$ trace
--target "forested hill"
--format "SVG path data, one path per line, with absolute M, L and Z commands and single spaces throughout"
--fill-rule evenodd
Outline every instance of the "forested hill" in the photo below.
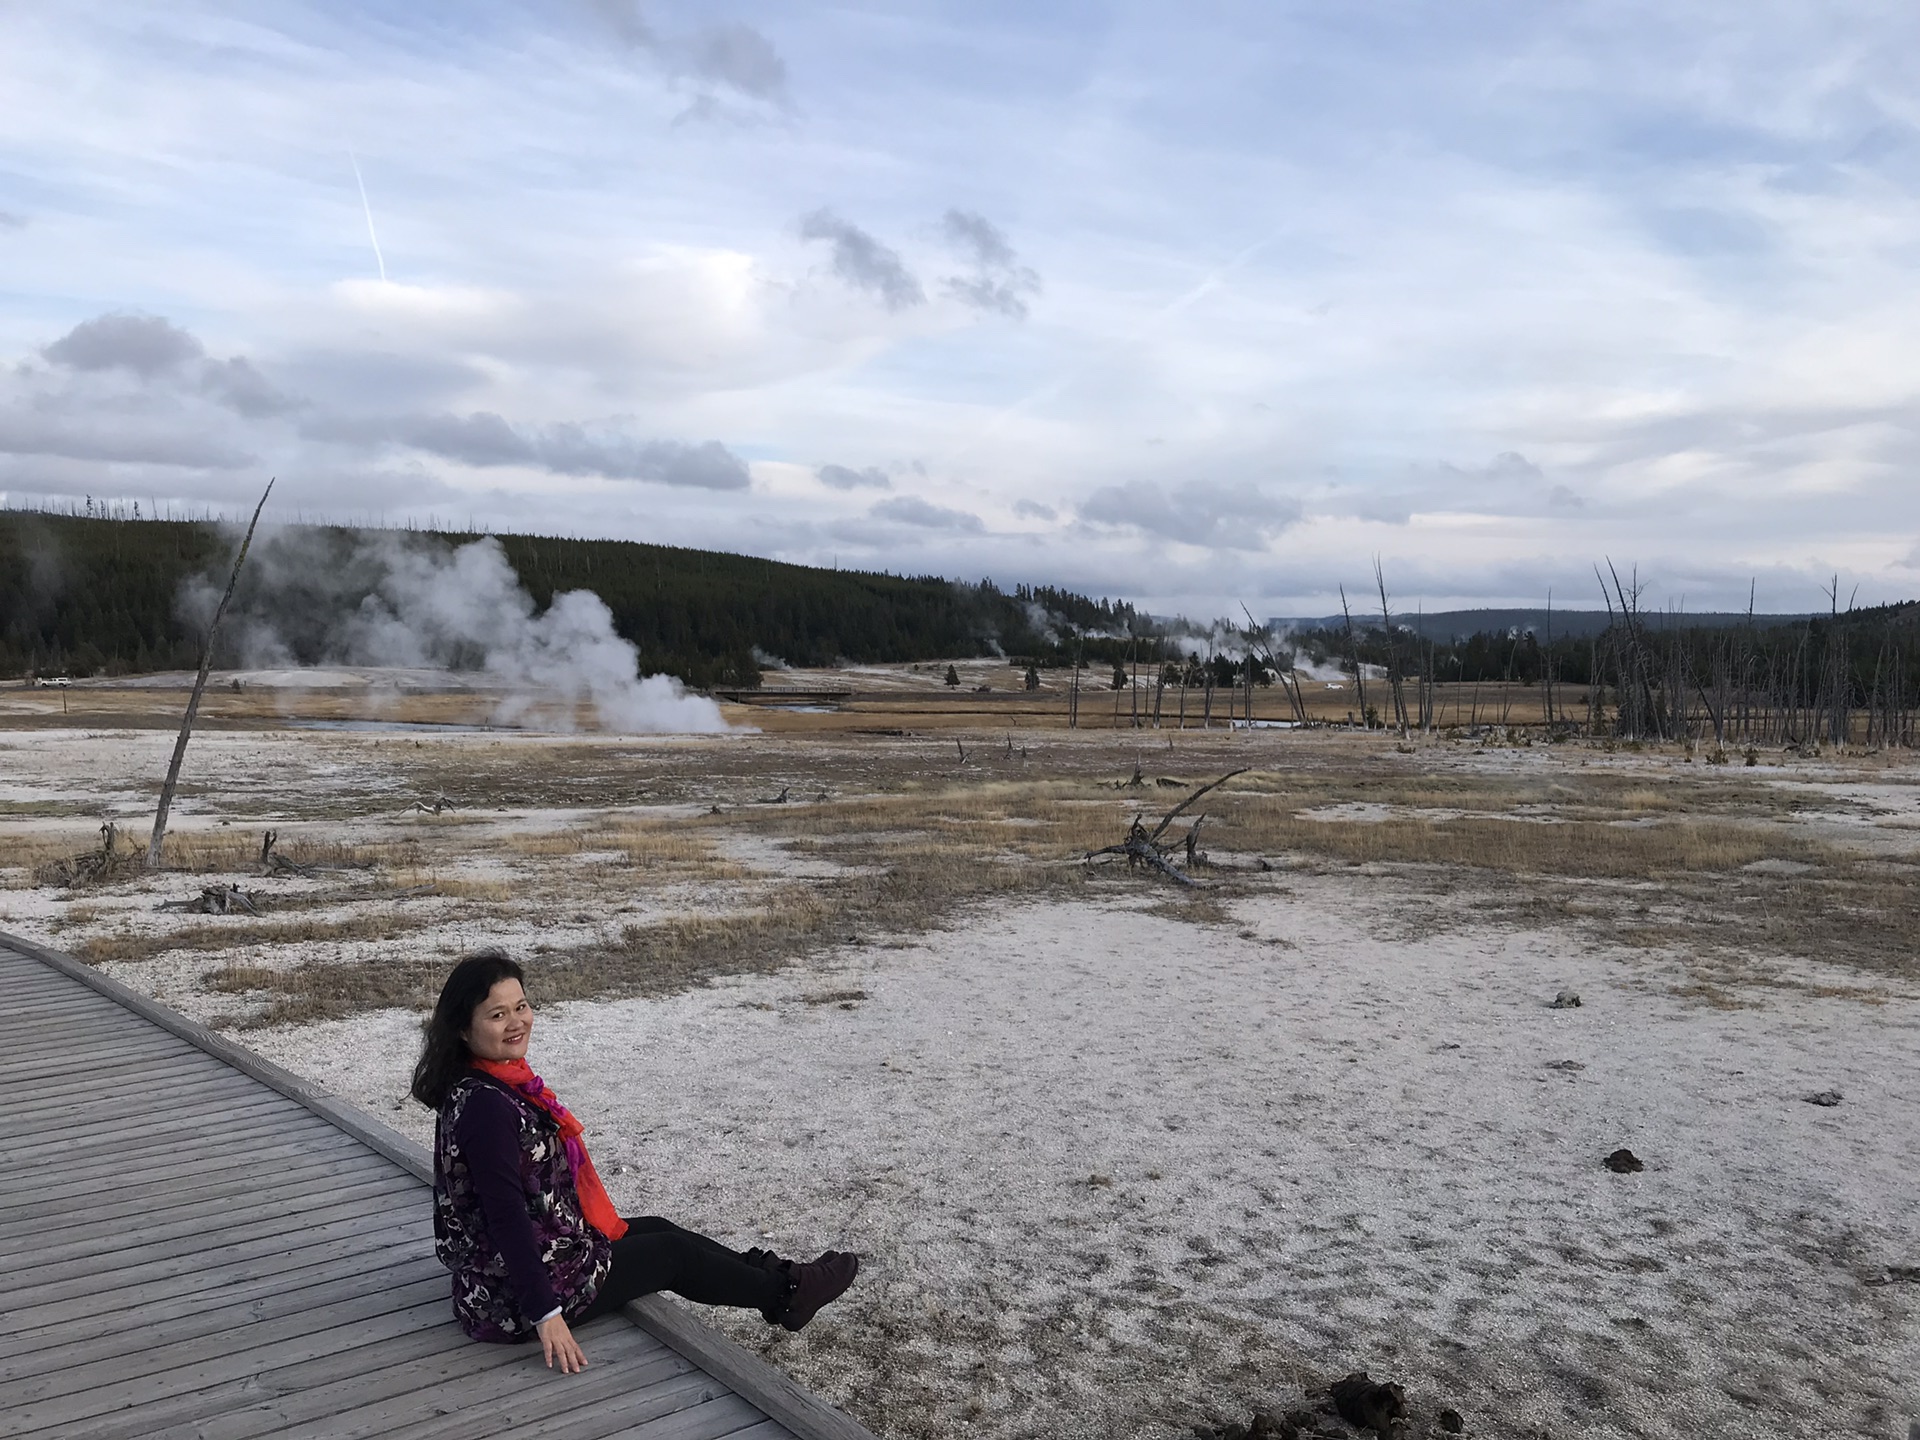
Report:
M 760 655 L 799 665 L 917 660 L 998 652 L 1062 661 L 1073 629 L 1115 636 L 1143 622 L 1131 606 L 1042 587 L 1003 591 L 992 585 L 806 567 L 745 556 L 621 541 L 497 536 L 524 588 L 543 609 L 557 591 L 590 589 L 608 605 L 619 633 L 639 647 L 643 672 L 670 672 L 695 685 L 749 683 L 761 673 Z M 216 524 L 0 511 L 0 675 L 125 673 L 193 667 L 198 661 L 198 631 L 183 615 L 179 597 L 195 576 L 223 581 L 237 537 Z M 273 545 L 320 557 L 333 584 L 319 587 L 329 605 L 358 603 L 339 577 L 378 571 L 355 562 L 380 543 L 448 550 L 478 536 L 286 526 L 273 536 Z M 236 602 L 236 615 L 262 604 L 251 559 Z M 307 664 L 344 657 L 303 652 L 292 624 L 294 658 Z M 219 665 L 237 665 L 242 657 L 230 652 L 215 657 Z M 1110 647 L 1092 642 L 1087 653 L 1097 659 Z

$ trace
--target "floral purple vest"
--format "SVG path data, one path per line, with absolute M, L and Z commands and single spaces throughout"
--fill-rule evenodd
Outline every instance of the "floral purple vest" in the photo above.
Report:
M 532 1337 L 534 1328 L 521 1314 L 509 1285 L 505 1261 L 489 1241 L 483 1211 L 460 1152 L 454 1129 L 467 1102 L 481 1086 L 509 1096 L 518 1115 L 522 1182 L 535 1235 L 553 1290 L 567 1313 L 575 1314 L 591 1302 L 610 1269 L 612 1242 L 586 1222 L 579 1205 L 571 1166 L 550 1115 L 511 1091 L 474 1073 L 457 1080 L 438 1114 L 435 1143 L 434 1216 L 437 1258 L 453 1273 L 452 1300 L 457 1321 L 471 1338 L 490 1341 L 519 1341 Z

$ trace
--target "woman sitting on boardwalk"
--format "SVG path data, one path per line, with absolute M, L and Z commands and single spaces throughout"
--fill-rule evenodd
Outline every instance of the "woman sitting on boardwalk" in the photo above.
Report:
M 741 1254 L 659 1217 L 619 1217 L 586 1154 L 581 1125 L 525 1061 L 533 1019 L 520 966 L 497 949 L 462 958 L 444 983 L 411 1085 L 413 1097 L 437 1112 L 434 1189 L 436 1254 L 452 1272 L 455 1317 L 470 1337 L 492 1341 L 523 1341 L 539 1335 L 548 1366 L 573 1374 L 587 1363 L 569 1326 L 613 1311 L 638 1296 L 665 1289 L 705 1304 L 755 1308 L 770 1322 L 796 1332 L 854 1281 L 858 1256 L 832 1250 L 803 1265 L 757 1249 Z

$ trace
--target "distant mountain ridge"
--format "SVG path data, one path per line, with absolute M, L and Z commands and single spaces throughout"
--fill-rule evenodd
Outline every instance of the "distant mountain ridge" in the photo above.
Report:
M 1602 610 L 1491 607 L 1448 611 L 1394 613 L 1394 623 L 1424 638 L 1447 643 L 1480 634 L 1531 633 L 1541 638 L 1584 638 L 1602 633 L 1618 616 Z M 1722 628 L 1752 624 L 1761 629 L 1806 621 L 1812 612 L 1787 613 L 1699 612 L 1640 611 L 1641 622 L 1649 629 Z M 1275 629 L 1342 629 L 1346 622 L 1341 614 L 1317 617 L 1271 617 L 1267 623 Z M 1355 628 L 1378 627 L 1378 611 L 1353 610 Z

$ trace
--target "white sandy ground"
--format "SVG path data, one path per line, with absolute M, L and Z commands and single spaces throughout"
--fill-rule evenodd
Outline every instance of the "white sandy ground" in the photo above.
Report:
M 868 1254 L 861 1284 L 801 1337 L 774 1337 L 753 1317 L 730 1327 L 887 1437 L 1184 1436 L 1193 1422 L 1280 1404 L 1355 1367 L 1401 1380 L 1424 1413 L 1453 1403 L 1481 1436 L 1899 1436 L 1920 1407 L 1920 1283 L 1876 1283 L 1920 1262 L 1920 986 L 1844 969 L 1754 961 L 1752 984 L 1713 974 L 1740 1008 L 1713 1008 L 1677 961 L 1566 930 L 1522 932 L 1475 923 L 1471 888 L 1446 898 L 1435 934 L 1433 897 L 1370 867 L 1273 877 L 1273 894 L 1233 902 L 1234 923 L 1202 927 L 1145 913 L 1166 891 L 1113 876 L 1104 901 L 985 911 L 911 945 L 846 947 L 798 969 L 661 999 L 561 1006 L 544 1014 L 533 1057 L 579 1112 L 621 1204 L 794 1254 L 840 1245 Z M 243 825 L 350 842 L 438 828 L 357 736 L 210 731 L 189 764 Z M 0 733 L 0 801 L 25 805 L 0 834 L 64 836 L 83 849 L 103 812 L 139 829 L 172 738 L 156 731 Z M 389 1011 L 344 1023 L 238 1037 L 422 1139 L 430 1118 L 402 1098 L 418 1040 L 417 1016 Z M 1849 800 L 1785 822 L 1905 855 L 1920 811 L 1914 773 L 1801 765 L 1745 777 Z M 204 1019 L 231 1018 L 253 1002 L 201 989 L 201 975 L 235 956 L 174 952 L 111 972 Z M 608 918 L 585 914 L 505 922 L 451 915 L 422 945 L 589 943 Z M 1578 764 L 1659 776 L 1676 758 L 1439 747 L 1408 766 L 1533 771 Z M 64 892 L 12 889 L 0 895 L 0 926 L 63 943 Z M 86 900 L 116 925 L 192 924 L 150 908 L 177 876 Z M 316 941 L 247 957 L 251 963 L 380 962 L 359 946 Z M 462 812 L 461 825 L 558 829 L 580 811 Z M 790 874 L 804 861 L 746 836 L 735 858 Z M 191 794 L 175 810 L 179 830 L 217 827 L 214 804 Z M 1643 1175 L 1611 1176 L 1599 1157 L 1624 1144 L 1648 1162 Z M 1544 1008 L 1563 985 L 1585 995 L 1578 1011 Z M 427 743 L 458 750 L 500 738 L 444 736 Z M 505 861 L 471 858 L 463 877 L 486 878 Z M 1845 1098 L 1829 1110 L 1801 1098 L 1830 1088 Z
M 1605 952 L 1566 935 L 1482 929 L 1383 940 L 1392 909 L 1342 875 L 1288 877 L 1285 893 L 1237 905 L 1239 927 L 1195 927 L 1117 904 L 1034 907 L 987 915 L 907 948 L 850 949 L 820 970 L 738 980 L 670 999 L 556 1006 L 541 1017 L 532 1059 L 580 1114 L 619 1205 L 794 1253 L 855 1247 L 867 1257 L 860 1284 L 802 1337 L 773 1339 L 756 1318 L 732 1329 L 886 1436 L 1173 1436 L 1361 1368 L 1405 1382 L 1417 1409 L 1456 1405 L 1481 1436 L 1896 1436 L 1920 1409 L 1920 1284 L 1879 1282 L 1920 1255 L 1920 994 L 1842 973 L 1785 970 L 1723 1010 L 1672 993 L 1681 972 L 1646 952 Z M 417 1016 L 388 1011 L 356 1021 L 246 1035 L 259 1050 L 425 1141 L 431 1118 L 402 1098 L 419 1037 Z M 1600 1157 L 1625 1144 L 1647 1163 L 1641 1175 L 1611 1175 Z M 1583 994 L 1579 1010 L 1546 1008 L 1563 985 Z M 1845 1096 L 1834 1109 L 1801 1098 L 1830 1088 Z M 860 988 L 851 1010 L 819 996 Z

